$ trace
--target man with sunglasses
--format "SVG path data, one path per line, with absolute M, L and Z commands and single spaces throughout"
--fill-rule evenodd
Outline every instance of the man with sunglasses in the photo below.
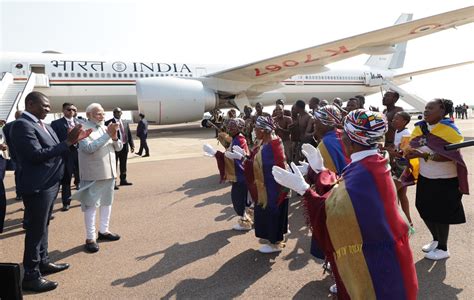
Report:
M 63 154 L 63 159 L 65 167 L 64 175 L 61 181 L 62 188 L 61 189 L 63 207 L 62 207 L 61 211 L 69 211 L 71 200 L 71 180 L 74 173 L 76 185 L 77 187 L 79 183 L 79 175 L 78 158 L 77 145 L 70 145 L 70 151 Z M 63 111 L 63 117 L 52 122 L 51 126 L 57 135 L 60 141 L 65 141 L 67 138 L 68 131 L 79 124 L 79 120 L 75 117 L 77 114 L 77 108 L 71 103 L 66 102 L 62 105 Z

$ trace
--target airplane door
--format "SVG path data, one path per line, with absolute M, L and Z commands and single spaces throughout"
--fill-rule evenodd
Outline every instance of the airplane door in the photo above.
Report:
M 300 86 L 304 85 L 304 77 L 302 76 L 296 76 L 295 83 L 295 85 Z
M 26 79 L 28 76 L 28 63 L 24 62 L 17 62 L 12 64 L 11 68 L 13 76 L 15 79 L 19 78 Z
M 49 83 L 49 79 L 45 71 L 45 65 L 41 64 L 30 64 L 30 71 L 36 74 L 36 81 L 35 86 L 38 87 L 50 87 Z

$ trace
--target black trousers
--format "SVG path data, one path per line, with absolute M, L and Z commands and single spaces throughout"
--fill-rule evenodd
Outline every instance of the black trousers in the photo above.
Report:
M 140 137 L 140 145 L 138 153 L 140 155 L 142 155 L 144 149 L 146 155 L 149 155 L 149 148 L 147 144 L 147 137 Z
M 233 184 L 232 182 L 231 194 L 231 198 L 233 206 L 234 209 L 237 215 L 242 217 L 243 216 L 245 211 L 245 207 L 248 206 L 247 203 L 247 199 L 248 191 L 246 183 L 234 182 Z
M 128 144 L 124 144 L 122 150 L 118 152 L 116 152 L 116 162 L 119 166 L 120 174 L 120 181 L 126 181 L 127 165 L 127 160 L 128 156 L 129 148 Z
M 73 171 L 68 168 L 65 168 L 64 174 L 62 179 L 61 182 L 61 192 L 62 204 L 65 205 L 70 205 L 71 201 L 71 183 Z
M 40 264 L 45 264 L 49 263 L 48 248 L 48 234 L 49 220 L 51 216 L 55 200 L 59 190 L 59 182 L 53 186 L 47 189 L 34 193 L 23 193 L 22 195 L 25 208 L 25 217 L 28 221 L 25 225 L 26 232 L 25 237 L 25 245 L 23 261 L 24 269 L 25 270 L 24 277 L 25 280 L 31 280 L 39 278 L 41 275 L 39 270 Z
M 6 212 L 6 198 L 4 182 L 3 182 L 5 174 L 6 166 L 6 160 L 1 157 L 0 155 L 0 180 L 1 178 L 0 187 L 0 233 L 2 233 L 4 228 L 4 223 Z

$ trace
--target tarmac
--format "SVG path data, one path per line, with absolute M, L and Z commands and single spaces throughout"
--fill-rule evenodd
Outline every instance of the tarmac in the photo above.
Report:
M 333 283 L 331 277 L 323 273 L 322 262 L 314 259 L 309 253 L 310 243 L 309 231 L 305 224 L 302 203 L 296 194 L 290 199 L 289 224 L 291 232 L 285 249 L 279 254 L 262 254 L 257 251 L 260 245 L 253 231 L 244 233 L 231 230 L 236 221 L 230 198 L 230 184 L 220 184 L 215 160 L 202 156 L 202 144 L 208 143 L 222 149 L 215 140 L 213 130 L 199 127 L 197 123 L 169 126 L 150 125 L 149 143 L 151 155 L 148 159 L 129 154 L 128 179 L 133 185 L 120 188 L 115 194 L 110 229 L 122 237 L 119 241 L 100 243 L 100 251 L 94 254 L 84 252 L 85 232 L 83 214 L 77 201 L 73 201 L 69 212 L 62 212 L 60 198 L 56 201 L 53 218 L 49 230 L 49 249 L 52 262 L 68 262 L 71 269 L 46 277 L 59 283 L 57 290 L 41 294 L 24 294 L 25 298 L 38 299 L 240 299 L 333 299 L 328 290 Z M 471 250 L 474 246 L 474 232 L 471 227 L 474 216 L 474 196 L 464 196 L 463 201 L 468 223 L 451 227 L 449 246 L 451 257 L 447 260 L 435 262 L 423 258 L 421 246 L 430 241 L 430 235 L 414 207 L 415 189 L 410 186 L 408 193 L 416 233 L 410 239 L 419 282 L 419 299 L 474 299 L 474 258 Z M 7 171 L 5 182 L 7 193 L 7 213 L 4 233 L 0 235 L 0 261 L 21 263 L 23 254 L 24 234 L 21 224 L 23 214 L 21 201 L 16 201 L 13 174 Z M 472 194 L 474 183 L 474 147 L 462 149 L 468 168 Z M 474 119 L 456 121 L 466 139 L 474 139 Z

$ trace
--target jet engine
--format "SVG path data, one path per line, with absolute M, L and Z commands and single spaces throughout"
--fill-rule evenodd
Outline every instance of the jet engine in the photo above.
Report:
M 202 119 L 204 112 L 214 109 L 218 102 L 218 97 L 214 91 L 204 86 L 203 83 L 197 80 L 168 77 L 164 78 L 160 77 L 151 77 L 138 80 L 136 84 L 139 111 L 146 115 L 147 120 L 161 124 L 172 124 L 193 121 Z

